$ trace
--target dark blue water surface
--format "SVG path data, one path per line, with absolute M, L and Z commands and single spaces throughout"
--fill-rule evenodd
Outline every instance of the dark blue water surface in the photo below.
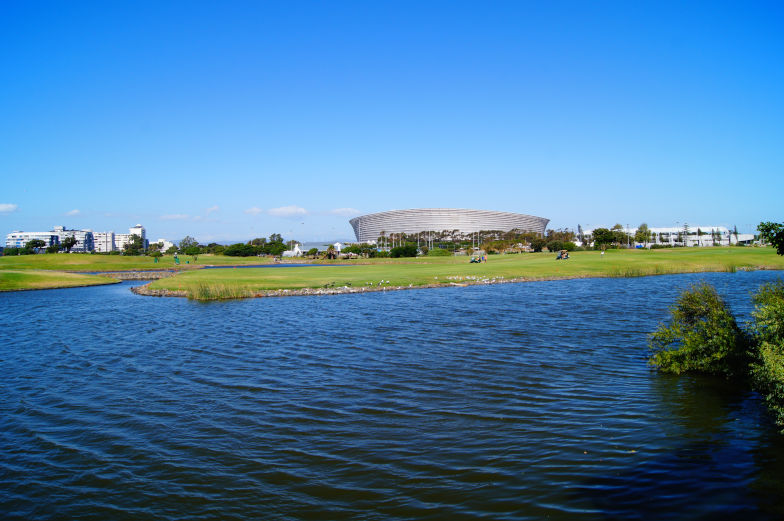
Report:
M 757 395 L 714 378 L 661 376 L 646 366 L 646 339 L 682 289 L 699 279 L 713 283 L 741 317 L 749 316 L 751 290 L 780 276 L 780 271 L 544 282 L 350 295 L 256 299 L 215 303 L 135 296 L 127 283 L 113 286 L 0 294 L 0 516 L 4 519 L 580 519 L 784 519 L 784 443 Z

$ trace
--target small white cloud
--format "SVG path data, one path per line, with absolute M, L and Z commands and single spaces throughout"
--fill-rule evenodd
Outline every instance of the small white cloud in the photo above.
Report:
M 217 204 L 206 209 L 206 214 L 208 215 L 211 213 L 219 211 L 220 208 Z
M 256 215 L 260 214 L 263 210 L 262 209 L 255 206 L 244 210 L 244 213 L 252 215 Z
M 307 214 L 307 212 L 304 208 L 292 205 L 268 210 L 268 214 L 273 216 L 280 217 L 293 217 L 302 216 Z
M 361 214 L 359 210 L 352 208 L 338 208 L 329 211 L 330 214 L 347 217 Z
M 15 211 L 18 209 L 18 205 L 14 204 L 6 203 L 0 203 L 0 213 L 10 213 Z
M 74 209 L 65 213 L 66 216 L 75 216 L 80 214 L 81 213 L 80 210 L 76 209 Z
M 187 214 L 170 214 L 166 215 L 163 215 L 159 218 L 162 220 L 185 220 L 190 218 L 191 217 Z

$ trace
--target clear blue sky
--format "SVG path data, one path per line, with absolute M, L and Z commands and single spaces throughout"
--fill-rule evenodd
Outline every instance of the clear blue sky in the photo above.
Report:
M 301 240 L 352 238 L 347 216 L 397 208 L 462 207 L 529 213 L 551 218 L 551 227 L 688 223 L 733 226 L 749 232 L 760 220 L 784 221 L 784 3 L 780 2 L 370 2 L 35 2 L 6 0 L 0 6 L 0 232 L 50 229 L 53 225 L 121 231 L 138 222 L 145 225 L 151 238 L 194 236 L 202 242 L 244 240 L 277 232 Z

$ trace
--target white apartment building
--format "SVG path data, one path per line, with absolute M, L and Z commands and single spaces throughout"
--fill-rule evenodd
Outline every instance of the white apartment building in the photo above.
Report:
M 172 247 L 176 246 L 175 245 L 174 243 L 170 241 L 163 238 L 160 238 L 155 242 L 160 245 L 160 250 L 161 252 L 165 252 Z
M 147 248 L 146 231 L 142 225 L 138 224 L 129 229 L 130 234 L 116 234 L 112 231 L 95 233 L 91 230 L 70 230 L 62 226 L 56 226 L 52 231 L 44 232 L 34 232 L 14 231 L 6 235 L 5 248 L 23 247 L 32 240 L 36 239 L 43 240 L 47 246 L 62 244 L 67 237 L 72 237 L 76 238 L 76 244 L 71 248 L 71 252 L 90 252 L 94 251 L 104 253 L 123 250 L 125 245 L 129 242 L 132 235 L 137 235 L 142 238 L 145 250 Z
M 124 251 L 125 245 L 131 242 L 131 236 L 134 235 L 141 237 L 144 249 L 147 250 L 148 244 L 146 237 L 146 230 L 141 224 L 137 224 L 129 229 L 129 234 L 115 234 L 114 243 L 115 241 L 115 250 L 120 251 Z
M 146 244 L 146 231 L 144 227 L 140 224 L 137 224 L 129 229 L 129 234 L 133 235 L 137 235 L 141 237 L 142 241 Z
M 59 236 L 59 241 L 61 244 L 66 237 L 74 237 L 77 242 L 71 249 L 72 252 L 82 252 L 80 253 L 94 251 L 94 238 L 92 230 L 69 230 L 62 226 L 55 226 L 53 232 Z
M 124 234 L 117 233 L 115 236 L 115 242 L 114 251 L 123 251 L 125 247 L 130 241 L 130 234 Z
M 42 232 L 30 232 L 16 231 L 12 232 L 6 236 L 6 247 L 24 247 L 30 241 L 34 239 L 39 239 L 44 241 L 47 247 L 57 244 L 62 244 L 65 238 L 70 237 L 74 237 L 77 242 L 70 250 L 74 252 L 86 252 L 93 251 L 94 246 L 93 241 L 93 234 L 91 230 L 69 230 L 62 226 L 56 226 L 52 231 Z
M 115 250 L 115 236 L 114 232 L 108 231 L 110 232 L 98 232 L 94 233 L 94 241 L 95 251 L 101 253 L 107 253 Z
M 651 239 L 646 243 L 650 245 L 657 244 L 675 246 L 675 245 L 688 247 L 697 246 L 715 246 L 743 244 L 752 244 L 754 240 L 754 235 L 739 233 L 735 236 L 734 232 L 723 226 L 689 226 L 687 235 L 683 227 L 653 227 L 649 228 Z M 644 244 L 633 241 L 638 228 L 622 228 L 623 232 L 631 236 L 631 245 L 638 246 Z M 585 230 L 583 234 L 586 244 L 592 244 L 592 230 Z
M 27 243 L 33 240 L 42 240 L 46 243 L 46 247 L 59 244 L 59 236 L 53 232 L 34 232 L 14 231 L 6 235 L 5 248 L 21 248 L 25 247 Z

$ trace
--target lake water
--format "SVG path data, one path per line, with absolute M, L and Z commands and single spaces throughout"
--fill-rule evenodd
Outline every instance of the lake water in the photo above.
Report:
M 539 519 L 784 519 L 784 436 L 778 434 L 757 395 L 712 378 L 663 376 L 646 367 L 646 335 L 663 319 L 680 290 L 701 279 L 713 283 L 740 316 L 748 317 L 751 291 L 782 272 L 743 272 L 621 279 L 593 279 L 331 296 L 257 299 L 214 303 L 135 296 L 127 283 L 112 286 L 0 294 L 0 516 L 4 519 Z

